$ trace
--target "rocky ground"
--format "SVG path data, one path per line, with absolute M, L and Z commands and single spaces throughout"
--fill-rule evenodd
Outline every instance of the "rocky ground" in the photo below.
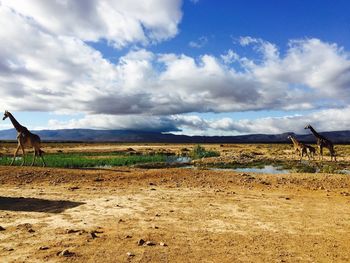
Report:
M 151 169 L 117 168 L 109 170 L 72 170 L 41 168 L 0 167 L 0 254 L 1 262 L 346 262 L 350 261 L 350 176 L 344 175 L 310 174 L 264 175 L 194 169 Z

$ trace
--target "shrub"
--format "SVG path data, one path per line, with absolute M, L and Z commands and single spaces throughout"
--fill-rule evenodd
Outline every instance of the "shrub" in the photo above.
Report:
M 211 157 L 215 157 L 220 156 L 220 153 L 215 151 L 209 151 L 205 149 L 205 148 L 200 145 L 196 145 L 192 150 L 190 153 L 190 157 L 193 159 L 197 159 Z

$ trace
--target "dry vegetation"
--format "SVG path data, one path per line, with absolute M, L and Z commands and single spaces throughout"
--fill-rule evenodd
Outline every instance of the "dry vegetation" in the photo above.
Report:
M 108 169 L 68 169 L 0 166 L 0 230 L 0 262 L 346 262 L 350 261 L 350 176 L 343 174 L 309 173 L 274 174 L 258 174 L 207 170 L 209 166 L 278 162 L 296 164 L 297 157 L 293 153 L 291 145 L 203 145 L 206 149 L 220 152 L 220 156 L 196 160 L 198 167 L 194 169 L 175 168 L 147 169 L 132 167 L 115 167 Z M 43 149 L 48 153 L 93 152 L 136 152 L 142 154 L 168 153 L 188 153 L 194 145 L 149 144 L 145 145 L 113 144 L 46 144 Z M 339 164 L 315 161 L 304 162 L 311 165 L 349 168 L 350 146 L 336 146 Z M 16 144 L 0 144 L 1 155 L 11 155 Z

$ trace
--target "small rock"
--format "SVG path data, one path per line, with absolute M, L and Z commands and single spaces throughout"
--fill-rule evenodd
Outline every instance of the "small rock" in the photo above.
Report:
M 136 255 L 132 252 L 127 252 L 127 256 L 130 257 L 134 257 Z
M 158 217 L 162 216 L 159 214 L 154 215 L 157 217 Z
M 138 246 L 141 246 L 145 244 L 145 240 L 141 239 L 137 242 Z
M 155 242 L 151 241 L 147 241 L 145 244 L 148 246 L 154 246 L 157 244 Z
M 58 256 L 69 257 L 74 256 L 75 254 L 75 253 L 70 251 L 67 249 L 66 249 L 62 251 L 57 254 Z
M 5 231 L 6 229 L 4 227 L 0 226 L 0 231 Z
M 154 186 L 157 185 L 152 182 L 150 182 L 149 184 L 150 186 Z
M 79 230 L 71 229 L 67 229 L 66 232 L 68 234 L 75 233 L 79 232 Z
M 132 238 L 132 236 L 130 235 L 126 235 L 125 238 L 128 239 Z
M 154 188 L 149 189 L 152 191 L 156 191 L 156 189 Z
M 163 242 L 160 242 L 159 245 L 162 246 L 167 246 L 167 244 Z
M 95 178 L 94 181 L 97 182 L 101 182 L 105 180 L 101 178 L 100 178 Z
M 40 249 L 38 250 L 48 250 L 50 248 L 46 246 L 42 246 L 38 248 Z
M 80 188 L 77 186 L 72 186 L 74 187 L 69 187 L 68 190 L 72 191 L 77 190 Z
M 36 231 L 31 228 L 29 229 L 28 230 L 29 233 L 34 233 Z
M 90 234 L 93 239 L 98 238 L 97 234 L 96 236 L 96 231 L 91 231 Z
M 126 222 L 122 219 L 120 219 L 119 218 L 118 223 Z

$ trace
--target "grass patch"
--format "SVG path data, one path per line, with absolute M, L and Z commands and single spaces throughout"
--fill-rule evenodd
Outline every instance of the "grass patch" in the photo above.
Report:
M 212 157 L 216 157 L 220 156 L 220 153 L 216 151 L 212 151 L 206 150 L 203 146 L 199 145 L 196 145 L 192 150 L 189 155 L 192 159 L 198 159 Z
M 94 167 L 115 166 L 126 166 L 138 164 L 142 163 L 159 162 L 165 162 L 167 156 L 163 155 L 127 155 L 119 153 L 61 153 L 57 154 L 48 154 L 44 155 L 45 162 L 48 167 L 69 168 L 90 168 Z M 12 162 L 12 157 L 5 156 L 0 158 L 0 165 L 8 165 Z M 26 165 L 30 164 L 32 160 L 32 155 L 27 155 L 26 161 Z M 16 160 L 13 165 L 20 165 L 22 162 L 22 160 Z M 41 165 L 41 161 L 40 158 L 37 158 L 36 165 Z M 99 157 L 104 156 L 107 158 L 93 158 L 94 156 Z

